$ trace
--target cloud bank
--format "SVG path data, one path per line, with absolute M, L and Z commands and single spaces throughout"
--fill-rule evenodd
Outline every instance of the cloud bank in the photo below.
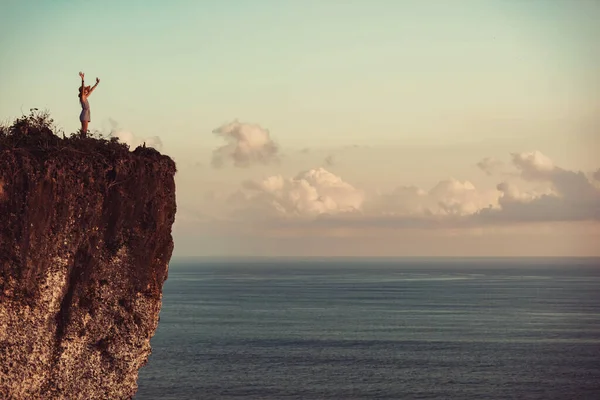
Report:
M 213 151 L 212 160 L 212 165 L 217 168 L 221 167 L 231 161 L 235 167 L 244 168 L 257 164 L 267 164 L 278 161 L 278 145 L 271 139 L 269 131 L 256 124 L 241 123 L 236 120 L 223 125 L 213 130 L 213 133 L 223 138 L 227 144 L 218 148 Z
M 510 154 L 515 179 L 499 182 L 493 190 L 479 190 L 472 182 L 453 179 L 442 180 L 428 190 L 414 186 L 399 186 L 388 192 L 367 194 L 324 168 L 318 168 L 305 171 L 292 178 L 275 175 L 260 181 L 246 181 L 230 201 L 236 208 L 236 218 L 271 221 L 297 221 L 303 224 L 309 222 L 320 226 L 358 228 L 378 227 L 399 228 L 450 228 L 513 224 L 518 223 L 574 221 L 600 221 L 600 190 L 582 171 L 570 171 L 557 166 L 547 156 L 537 151 Z

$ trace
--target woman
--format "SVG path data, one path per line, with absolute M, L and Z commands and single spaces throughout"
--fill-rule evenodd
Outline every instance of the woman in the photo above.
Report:
M 97 86 L 99 82 L 99 78 L 96 78 L 96 83 L 93 87 L 85 86 L 84 81 L 84 73 L 79 72 L 81 79 L 81 85 L 79 89 L 79 95 L 80 103 L 82 107 L 82 111 L 80 115 L 81 127 L 81 131 L 84 136 L 87 132 L 88 128 L 88 124 L 91 120 L 90 115 L 90 109 L 89 105 L 88 98 Z

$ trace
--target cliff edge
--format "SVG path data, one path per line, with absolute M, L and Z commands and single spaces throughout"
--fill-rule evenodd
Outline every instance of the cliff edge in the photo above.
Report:
M 157 328 L 163 287 L 173 249 L 171 230 L 176 210 L 174 175 L 176 171 L 175 162 L 151 148 L 139 147 L 133 151 L 114 140 L 83 138 L 79 135 L 59 138 L 52 131 L 52 122 L 46 114 L 33 114 L 15 120 L 12 126 L 0 128 L 0 399 L 131 399 L 136 392 L 138 371 L 146 362 L 151 351 L 150 340 Z

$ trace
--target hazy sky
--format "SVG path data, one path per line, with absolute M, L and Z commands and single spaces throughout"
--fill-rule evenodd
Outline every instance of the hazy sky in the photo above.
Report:
M 0 0 L 0 119 L 7 121 L 34 107 L 49 110 L 59 126 L 69 133 L 79 128 L 78 72 L 83 70 L 90 85 L 97 75 L 102 81 L 90 99 L 92 121 L 89 128 L 112 133 L 133 144 L 145 139 L 178 162 L 178 214 L 174 232 L 178 255 L 600 255 L 600 172 L 600 102 L 600 2 L 593 0 L 538 1 L 264 0 L 242 1 L 56 1 Z

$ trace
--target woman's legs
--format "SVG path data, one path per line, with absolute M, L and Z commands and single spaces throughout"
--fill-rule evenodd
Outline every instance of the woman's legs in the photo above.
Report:
M 81 121 L 82 126 L 81 130 L 83 135 L 87 134 L 88 126 L 88 121 Z

